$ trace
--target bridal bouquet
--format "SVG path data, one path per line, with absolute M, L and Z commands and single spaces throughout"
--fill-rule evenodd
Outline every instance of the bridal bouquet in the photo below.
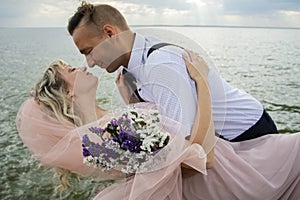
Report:
M 124 112 L 117 118 L 113 118 L 104 128 L 98 127 L 90 127 L 89 131 L 101 137 L 103 143 L 96 143 L 90 140 L 87 134 L 82 137 L 82 144 L 84 160 L 84 163 L 90 166 L 98 167 L 104 170 L 108 170 L 118 168 L 121 166 L 121 171 L 126 174 L 130 174 L 135 173 L 138 169 L 142 170 L 145 162 L 152 158 L 158 151 L 167 145 L 170 139 L 170 134 L 161 130 L 158 123 L 162 120 L 157 110 L 152 110 L 145 112 L 138 112 L 135 110 L 130 110 L 125 112 Z

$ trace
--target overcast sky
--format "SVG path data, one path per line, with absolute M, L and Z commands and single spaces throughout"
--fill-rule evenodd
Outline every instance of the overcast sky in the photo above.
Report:
M 122 0 L 124 1 L 116 0 L 101 0 L 103 1 L 90 0 L 91 3 L 105 3 L 116 7 L 122 12 L 130 25 L 152 25 L 156 24 L 163 25 L 192 25 L 253 26 L 300 27 L 300 0 Z M 80 2 L 79 0 L 0 0 L 0 27 L 65 27 L 70 16 L 74 13 Z

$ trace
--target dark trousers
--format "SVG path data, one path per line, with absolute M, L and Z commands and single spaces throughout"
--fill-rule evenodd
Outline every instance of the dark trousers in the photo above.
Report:
M 258 120 L 256 124 L 255 124 L 250 128 L 243 133 L 237 137 L 229 141 L 233 142 L 236 142 L 248 140 L 260 137 L 261 136 L 269 134 L 277 134 L 278 132 L 277 128 L 274 122 L 267 112 L 264 110 L 262 115 L 260 119 Z

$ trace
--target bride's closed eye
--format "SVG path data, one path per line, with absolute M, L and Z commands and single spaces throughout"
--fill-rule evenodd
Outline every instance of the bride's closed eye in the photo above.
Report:
M 68 72 L 72 72 L 76 70 L 76 68 L 70 67 L 68 67 Z

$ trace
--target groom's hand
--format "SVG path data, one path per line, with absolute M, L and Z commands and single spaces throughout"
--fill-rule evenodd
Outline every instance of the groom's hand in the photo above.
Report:
M 119 92 L 121 95 L 126 104 L 136 103 L 139 102 L 139 99 L 135 96 L 134 92 L 130 86 L 130 85 L 126 80 L 124 76 L 126 76 L 121 72 L 120 72 L 115 80 L 115 82 L 118 88 Z

